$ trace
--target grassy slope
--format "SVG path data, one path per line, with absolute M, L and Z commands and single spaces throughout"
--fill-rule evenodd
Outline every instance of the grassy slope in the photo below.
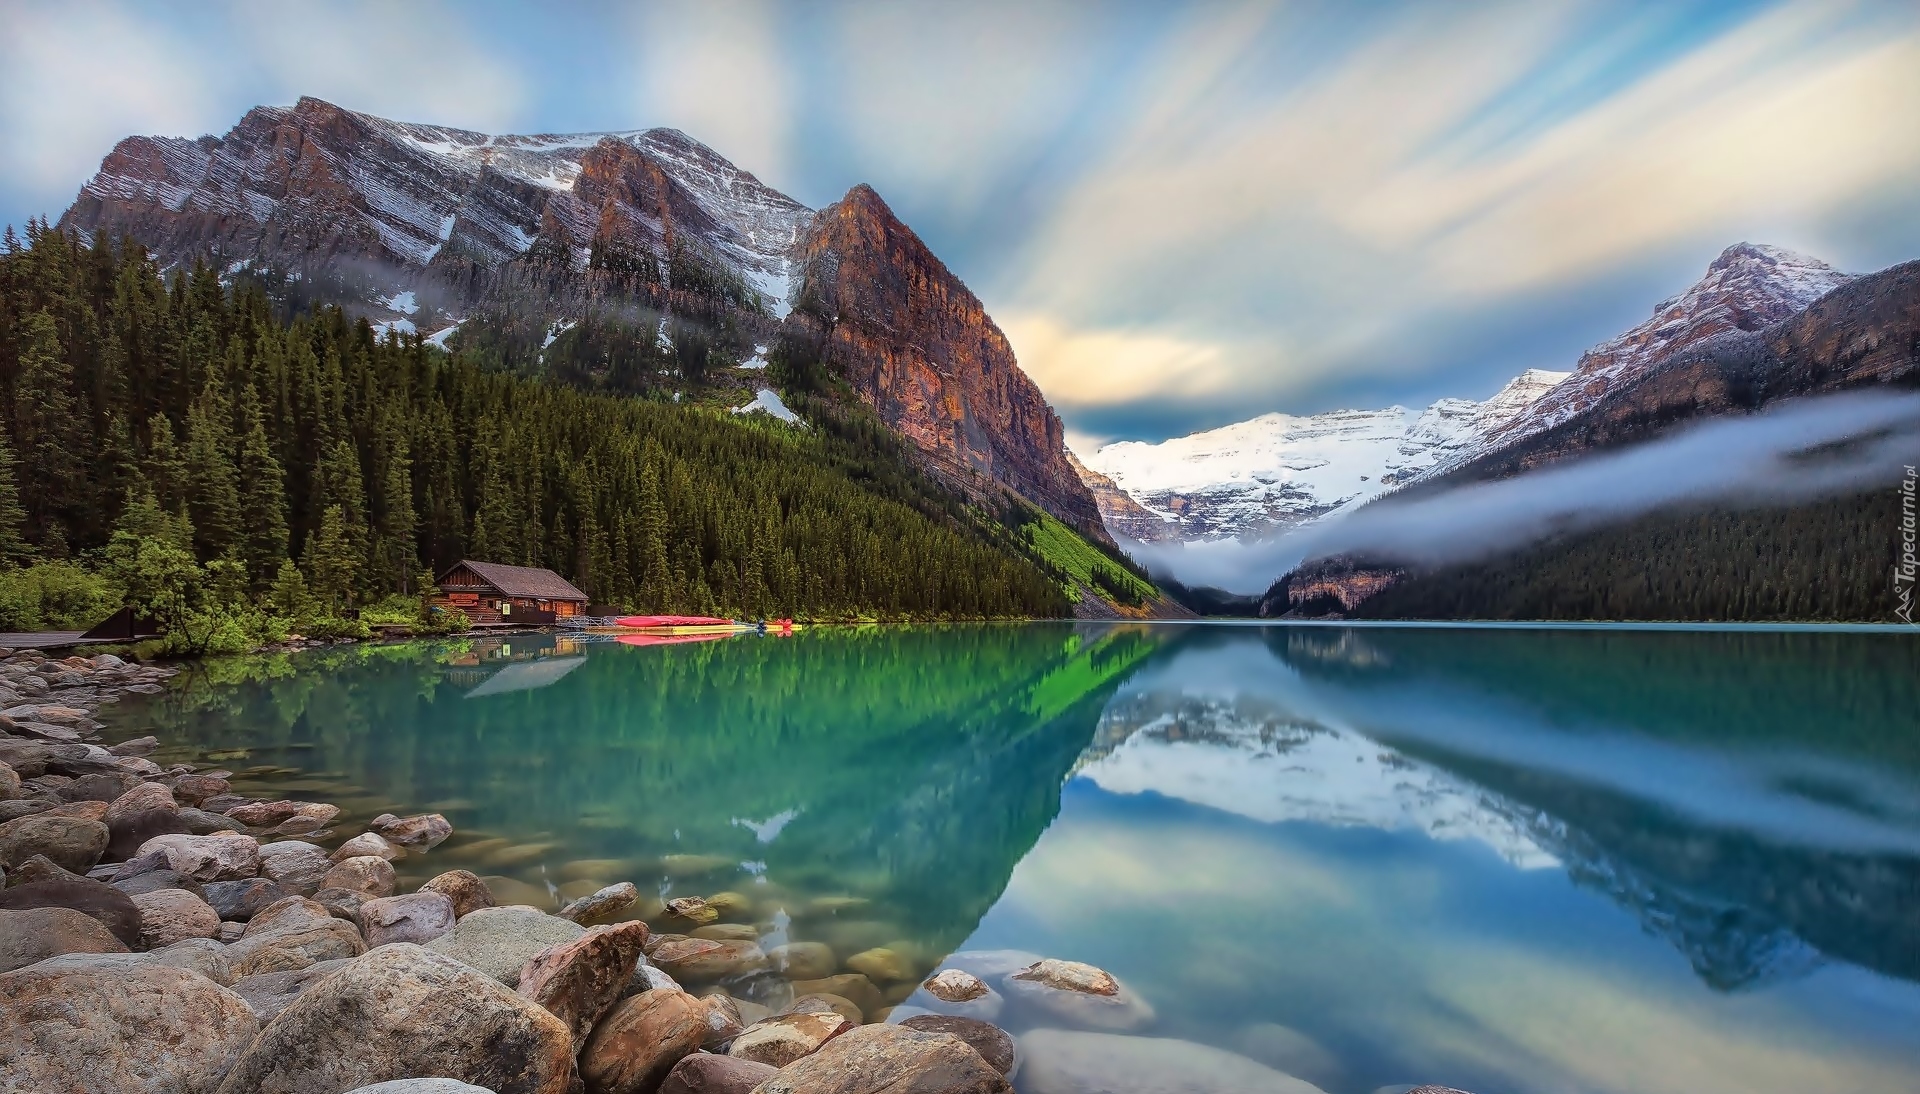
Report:
M 1158 599 L 1161 594 L 1154 586 L 1116 563 L 1098 548 L 1051 515 L 1040 513 L 1037 520 L 1025 527 L 1026 540 L 1044 560 L 1068 576 L 1069 582 L 1062 584 L 1070 598 L 1077 598 L 1082 588 L 1090 590 L 1105 600 L 1113 600 L 1095 585 L 1093 576 L 1096 569 L 1104 571 L 1110 580 L 1118 583 L 1143 602 Z

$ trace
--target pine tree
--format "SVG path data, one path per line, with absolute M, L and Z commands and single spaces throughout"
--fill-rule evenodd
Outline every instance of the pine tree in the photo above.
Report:
M 17 474 L 17 463 L 4 431 L 0 429 L 0 565 L 9 566 L 21 563 L 30 558 L 32 551 L 23 534 L 27 514 L 20 502 Z
M 246 431 L 241 443 L 238 466 L 241 483 L 241 506 L 244 516 L 244 532 L 239 549 L 255 589 L 274 579 L 288 559 L 288 532 L 285 476 L 266 433 L 265 419 L 253 387 L 244 390 L 242 413 Z
M 186 507 L 196 530 L 196 548 L 203 558 L 224 557 L 238 550 L 244 529 L 237 473 L 233 456 L 232 433 L 229 407 L 217 383 L 208 384 L 189 412 L 186 454 Z
M 86 447 L 83 440 L 84 424 L 77 419 L 72 390 L 72 371 L 53 318 L 41 310 L 26 320 L 15 395 L 15 435 L 18 440 L 23 500 L 30 535 L 36 535 L 44 551 L 56 558 L 66 554 L 67 524 L 76 509 L 82 484 L 78 459 Z
M 309 542 L 306 563 L 311 593 L 320 606 L 331 614 L 338 614 L 353 605 L 363 555 L 355 548 L 343 506 L 335 504 L 324 510 L 319 531 Z

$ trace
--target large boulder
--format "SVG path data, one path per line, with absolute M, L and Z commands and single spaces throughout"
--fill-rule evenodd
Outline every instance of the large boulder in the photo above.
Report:
M 583 1041 L 595 1024 L 619 1000 L 641 955 L 649 931 L 644 923 L 632 922 L 613 926 L 596 926 L 577 939 L 556 944 L 531 957 L 524 965 L 516 982 L 519 994 L 540 1004 L 567 1024 L 576 1041 Z M 446 921 L 451 924 L 451 902 L 439 894 L 425 894 L 426 898 L 437 900 L 446 906 Z
M 903 1026 L 872 1025 L 855 1028 L 833 1039 L 816 1051 L 787 1066 L 756 1089 L 759 1094 L 870 1094 L 882 1090 L 890 1094 L 1012 1094 L 1005 1077 L 963 1041 L 948 1034 L 916 1031 Z M 1130 1086 L 1112 1088 L 1131 1091 Z
M 767 957 L 755 942 L 741 940 L 719 941 L 691 938 L 670 948 L 657 949 L 651 959 L 678 979 L 689 982 L 706 983 L 767 969 Z
M 427 944 L 427 948 L 454 958 L 511 987 L 518 985 L 520 972 L 527 961 L 550 946 L 575 940 L 586 934 L 586 928 L 527 906 L 509 906 L 477 910 L 459 919 L 453 930 Z
M 290 895 L 268 878 L 256 877 L 210 883 L 203 887 L 202 898 L 217 911 L 222 920 L 235 921 L 247 921 L 255 914 Z
M 59 796 L 70 802 L 95 802 L 105 804 L 110 803 L 141 784 L 140 777 L 130 772 L 119 770 L 93 772 L 80 775 L 58 789 Z
M 340 958 L 315 963 L 304 968 L 255 974 L 234 980 L 231 989 L 244 998 L 263 1024 L 269 1022 L 311 986 L 351 962 L 353 958 Z
M 180 835 L 193 835 L 193 828 L 179 810 L 170 807 L 144 810 L 107 819 L 109 841 L 103 858 L 108 861 L 123 861 L 136 856 L 140 848 L 158 836 L 173 834 Z
M 476 910 L 494 907 L 496 903 L 490 889 L 481 878 L 469 871 L 457 869 L 437 875 L 421 886 L 420 892 L 439 892 L 449 897 L 453 902 L 456 918 L 463 917 Z
M 131 898 L 140 912 L 142 945 L 146 949 L 160 948 L 189 938 L 212 938 L 220 926 L 221 916 L 207 902 L 185 890 L 171 889 L 143 893 Z
M 240 833 L 220 832 L 206 835 L 162 835 L 148 840 L 122 868 L 117 877 L 130 877 L 159 865 L 204 883 L 258 876 L 260 864 L 260 845 L 251 837 Z
M 177 810 L 178 806 L 171 788 L 161 783 L 149 783 L 143 782 L 133 787 L 110 803 L 104 819 L 111 829 L 116 821 L 135 814 L 157 809 Z
M 777 1067 L 783 1067 L 817 1050 L 831 1039 L 856 1027 L 843 1016 L 830 1011 L 810 1012 L 778 1015 L 755 1023 L 735 1038 L 727 1053 L 731 1056 Z
M 229 947 L 236 977 L 246 977 L 270 972 L 298 970 L 319 962 L 358 956 L 366 951 L 365 943 L 353 925 L 330 915 L 324 907 L 307 898 L 289 897 L 255 914 L 240 939 Z
M 1021 1089 L 1026 1094 L 1103 1094 L 1123 1090 L 1133 1094 L 1240 1094 L 1249 1090 L 1268 1094 L 1325 1094 L 1319 1087 L 1239 1055 L 1221 1049 L 1182 1040 L 1041 1028 L 1023 1035 L 1018 1041 L 1024 1060 L 1020 1073 Z
M 398 943 L 365 954 L 312 985 L 263 1028 L 220 1085 L 220 1094 L 333 1094 L 392 1079 L 427 1076 L 452 1078 L 502 1094 L 565 1094 L 574 1080 L 573 1041 L 564 1024 L 545 1010 L 455 960 L 411 944 Z
M 309 895 L 318 889 L 322 880 L 334 866 L 325 851 L 316 845 L 300 841 L 288 840 L 263 844 L 259 850 L 261 864 L 260 875 L 272 880 L 286 892 Z
M 682 1058 L 669 1073 L 659 1088 L 659 1094 L 749 1094 L 763 1082 L 777 1073 L 777 1069 L 767 1065 L 711 1053 L 695 1053 Z
M 98 863 L 108 844 L 109 832 L 105 824 L 76 817 L 60 816 L 48 812 L 30 815 L 0 824 L 0 866 L 15 867 L 35 855 L 43 855 L 62 868 L 76 874 L 84 874 Z
M 27 969 L 0 975 L 0 1042 L 0 1087 L 10 1091 L 84 1091 L 88 1094 L 210 1094 L 257 1033 L 258 1021 L 242 999 L 197 972 L 150 962 L 134 966 Z
M 445 934 L 456 924 L 452 900 L 440 893 L 417 892 L 412 894 L 373 899 L 363 902 L 358 909 L 358 920 L 369 947 L 395 942 L 424 944 Z
M 129 896 L 161 889 L 182 889 L 206 898 L 205 887 L 196 881 L 169 869 L 157 869 L 122 879 L 117 877 L 110 883 L 112 887 Z
M 571 901 L 558 912 L 559 917 L 585 925 L 605 922 L 633 907 L 638 901 L 638 889 L 630 882 L 621 882 L 600 889 L 593 893 Z
M 346 1094 L 495 1094 L 487 1089 L 447 1078 L 412 1078 L 387 1081 L 358 1088 Z
M 5 762 L 0 762 L 0 801 L 16 800 L 22 796 L 22 782 L 21 778 L 14 768 Z
M 0 972 L 7 972 L 30 965 L 49 957 L 72 953 L 124 953 L 129 949 L 100 921 L 82 912 L 62 907 L 43 907 L 12 911 L 0 911 Z
M 221 831 L 246 832 L 245 826 L 225 816 L 205 810 L 191 807 L 183 807 L 177 812 L 192 834 L 210 834 Z
M 927 1033 L 951 1035 L 958 1038 L 972 1048 L 994 1069 L 1011 1079 L 1016 1063 L 1016 1044 L 1007 1032 L 987 1022 L 962 1016 L 931 1014 L 913 1016 L 898 1023 L 901 1027 Z
M 9 910 L 56 907 L 79 911 L 99 921 L 124 945 L 130 948 L 141 941 L 141 914 L 133 899 L 113 886 L 83 878 L 69 878 L 23 883 L 0 892 L 0 909 Z
M 271 801 L 250 801 L 225 809 L 224 814 L 251 827 L 268 827 L 280 824 L 298 813 L 306 803 L 288 800 Z
M 1055 1022 L 1081 1028 L 1112 1031 L 1135 1031 L 1153 1022 L 1155 1015 L 1152 1007 L 1110 973 L 1089 964 L 1045 958 L 1005 977 L 1000 984 L 1007 997 L 1046 1015 Z
M 330 858 L 336 863 L 355 857 L 372 856 L 391 861 L 404 856 L 406 851 L 395 846 L 378 834 L 371 832 L 365 832 L 353 837 L 342 844 L 331 853 Z
M 141 953 L 82 953 L 66 954 L 48 958 L 27 967 L 38 970 L 89 968 L 111 970 L 146 965 L 162 965 L 194 971 L 223 986 L 231 986 L 233 982 L 232 967 L 224 946 L 210 939 L 187 939 L 159 949 Z
M 373 855 L 361 855 L 340 860 L 321 880 L 320 889 L 339 888 L 359 893 L 370 899 L 388 896 L 393 893 L 395 885 L 395 872 L 389 860 Z
M 419 851 L 428 850 L 447 839 L 452 834 L 452 825 L 440 813 L 431 813 L 402 817 L 384 813 L 374 819 L 369 826 L 372 831 L 396 844 Z
M 580 1072 L 590 1094 L 652 1094 L 679 1061 L 699 1049 L 707 1033 L 707 1008 L 703 1002 L 683 992 L 651 991 L 623 1000 L 596 1025 L 580 1054 Z
M 909 958 L 898 949 L 890 947 L 877 947 L 854 954 L 846 959 L 846 966 L 853 971 L 866 975 L 876 983 L 890 983 L 916 979 L 919 973 Z

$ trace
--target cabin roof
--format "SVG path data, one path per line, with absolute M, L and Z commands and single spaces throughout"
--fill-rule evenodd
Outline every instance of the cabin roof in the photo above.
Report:
M 589 601 L 588 595 L 550 569 L 464 560 L 441 575 L 443 579 L 462 566 L 470 569 L 505 596 L 548 600 Z

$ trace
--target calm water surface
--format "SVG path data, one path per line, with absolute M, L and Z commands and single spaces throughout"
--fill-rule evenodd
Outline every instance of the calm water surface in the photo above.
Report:
M 1113 971 L 1158 1012 L 1146 1035 L 1201 1041 L 1280 1067 L 1337 1094 L 1425 1080 L 1485 1094 L 1560 1092 L 1889 1092 L 1920 1088 L 1920 638 L 1904 635 L 1031 625 L 840 631 L 651 648 L 543 636 L 355 648 L 210 663 L 165 696 L 121 704 L 117 729 L 158 732 L 170 757 L 215 758 L 247 792 L 332 801 L 346 809 L 337 839 L 379 811 L 441 810 L 458 829 L 447 845 L 397 864 L 413 882 L 458 865 L 488 876 L 502 900 L 547 906 L 618 879 L 659 897 L 740 892 L 766 941 L 823 940 L 840 955 L 890 945 L 929 970 L 952 951 L 1009 948 L 1088 961 Z

